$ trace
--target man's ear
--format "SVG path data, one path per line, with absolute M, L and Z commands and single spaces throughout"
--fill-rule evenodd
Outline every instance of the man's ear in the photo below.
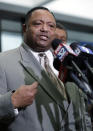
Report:
M 24 34 L 26 31 L 26 24 L 24 24 L 22 25 L 23 31 Z

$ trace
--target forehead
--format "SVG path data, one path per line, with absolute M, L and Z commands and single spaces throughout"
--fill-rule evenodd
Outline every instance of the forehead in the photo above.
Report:
M 48 21 L 56 23 L 55 20 L 54 16 L 48 11 L 47 10 L 37 9 L 39 10 L 34 10 L 36 11 L 32 12 L 31 18 L 30 16 L 30 21 L 41 20 Z
M 67 36 L 66 35 L 66 31 L 63 29 L 56 28 L 56 34 L 58 34 L 62 36 L 63 35 Z
M 63 40 L 65 40 L 66 42 L 67 38 L 67 34 L 65 30 L 63 29 L 56 28 L 56 30 L 55 34 L 56 38 Z
M 62 33 L 60 32 L 65 33 L 66 33 L 64 29 L 62 29 L 56 28 L 56 33 Z

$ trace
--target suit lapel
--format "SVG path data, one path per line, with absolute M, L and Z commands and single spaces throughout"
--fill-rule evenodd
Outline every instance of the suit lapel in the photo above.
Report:
M 48 94 L 48 96 L 52 98 L 52 100 L 56 102 L 62 109 L 63 111 L 64 109 L 64 113 L 66 111 L 63 104 L 64 97 L 62 97 L 62 96 L 55 86 L 51 81 L 46 73 L 40 65 L 33 55 L 25 46 L 26 45 L 22 45 L 20 49 L 20 51 L 22 58 L 20 62 L 21 64 L 24 68 L 31 76 L 32 77 L 37 81 L 38 81 L 43 90 Z

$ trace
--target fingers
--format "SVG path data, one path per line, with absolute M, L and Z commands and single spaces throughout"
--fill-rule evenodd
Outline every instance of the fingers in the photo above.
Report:
M 36 93 L 37 92 L 38 82 L 34 82 L 32 85 L 28 85 L 25 87 L 28 87 L 29 92 L 30 92 L 33 93 L 31 92 Z
M 29 105 L 32 104 L 33 101 L 37 92 L 38 82 L 35 82 L 31 85 L 24 85 L 19 88 L 13 93 L 11 97 L 12 101 L 13 104 L 15 108 L 24 107 Z

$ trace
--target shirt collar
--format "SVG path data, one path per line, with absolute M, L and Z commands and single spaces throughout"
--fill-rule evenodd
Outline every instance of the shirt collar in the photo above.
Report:
M 54 59 L 53 54 L 51 50 L 48 50 L 44 52 L 48 58 L 49 59 L 49 63 L 52 69 L 57 76 L 58 76 L 58 71 L 53 67 L 53 63 Z M 38 61 L 39 61 L 39 57 L 38 56 L 39 52 L 36 52 L 31 49 L 28 45 L 24 43 L 24 44 L 29 52 L 31 52 Z

